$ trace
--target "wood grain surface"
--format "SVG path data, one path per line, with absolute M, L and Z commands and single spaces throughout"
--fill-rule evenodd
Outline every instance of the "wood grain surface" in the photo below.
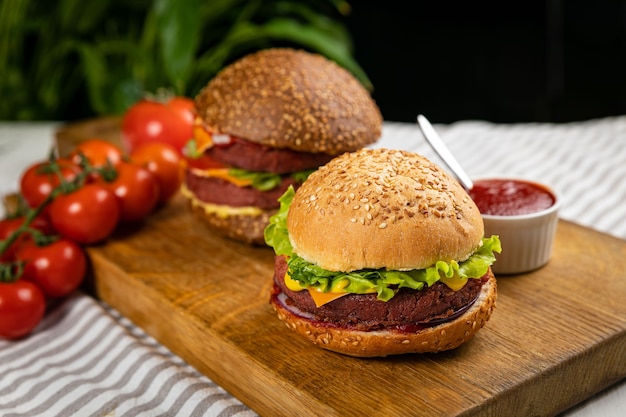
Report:
M 90 248 L 93 292 L 262 416 L 327 416 L 338 415 L 511 416 L 553 415 L 577 403 L 626 376 L 626 242 L 561 220 L 552 260 L 546 267 L 526 275 L 498 277 L 499 297 L 494 316 L 472 341 L 452 352 L 371 359 L 352 358 L 322 350 L 297 337 L 277 319 L 268 302 L 273 270 L 273 252 L 268 248 L 254 248 L 210 234 L 190 216 L 180 195 L 136 228 L 121 231 L 106 244 Z M 98 137 L 120 145 L 119 118 L 112 117 L 70 124 L 57 131 L 57 146 L 62 155 L 85 138 Z
M 273 251 L 268 248 L 255 248 L 212 235 L 190 215 L 181 196 L 133 229 L 122 231 L 105 244 L 90 248 L 94 292 L 167 347 L 260 414 L 267 416 L 413 415 L 436 416 L 520 416 L 553 415 L 577 403 L 626 376 L 626 242 L 565 221 L 559 223 L 553 256 L 548 266 L 528 274 L 498 278 L 499 297 L 493 317 L 472 341 L 451 352 L 370 359 L 352 358 L 321 349 L 294 335 L 276 316 L 268 302 L 273 272 Z

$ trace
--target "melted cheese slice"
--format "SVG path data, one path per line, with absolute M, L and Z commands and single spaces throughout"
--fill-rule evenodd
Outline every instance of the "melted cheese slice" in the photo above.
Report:
M 248 179 L 243 179 L 232 176 L 229 172 L 229 168 L 213 168 L 203 169 L 194 167 L 190 167 L 184 158 L 180 162 L 181 171 L 181 175 L 183 175 L 185 169 L 189 169 L 194 175 L 202 177 L 207 177 L 219 178 L 227 181 L 239 187 L 244 187 L 252 185 L 252 181 Z
M 198 200 L 192 192 L 183 184 L 181 186 L 181 192 L 185 197 L 189 199 L 193 207 L 200 207 L 207 213 L 215 214 L 222 218 L 227 218 L 230 216 L 238 215 L 253 216 L 259 216 L 264 214 L 263 210 L 257 207 L 250 206 L 234 207 L 209 203 Z
M 192 168 L 191 170 L 195 175 L 205 177 L 219 178 L 227 181 L 239 187 L 244 187 L 248 186 L 252 184 L 252 180 L 238 178 L 233 176 L 229 174 L 229 168 L 213 168 L 204 170 Z
M 320 307 L 325 304 L 342 297 L 348 294 L 347 292 L 338 293 L 330 292 L 325 293 L 320 291 L 316 291 L 315 289 L 308 289 L 309 293 L 314 301 L 316 305 L 316 307 Z
M 194 122 L 193 129 L 194 139 L 196 143 L 196 148 L 197 152 L 202 153 L 206 150 L 213 146 L 213 140 L 211 135 L 205 128 L 200 118 L 197 116 Z
M 451 290 L 456 291 L 460 290 L 461 289 L 465 286 L 468 280 L 468 277 L 462 278 L 458 276 L 448 278 L 444 276 L 440 276 L 440 281 L 450 288 Z
M 308 291 L 317 307 L 320 307 L 325 304 L 342 297 L 348 294 L 347 292 L 325 292 L 319 291 L 313 288 L 307 288 L 307 292 Z M 297 280 L 292 279 L 288 273 L 286 273 L 284 278 L 287 288 L 293 291 L 301 291 L 305 289 L 300 284 Z

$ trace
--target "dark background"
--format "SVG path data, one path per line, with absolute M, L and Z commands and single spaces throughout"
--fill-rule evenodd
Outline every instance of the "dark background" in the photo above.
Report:
M 417 114 L 423 112 L 432 122 L 443 123 L 469 119 L 480 119 L 503 123 L 514 122 L 567 122 L 626 113 L 626 1 L 603 0 L 597 1 L 536 0 L 524 1 L 357 1 L 350 2 L 351 12 L 345 20 L 354 40 L 356 59 L 368 74 L 374 86 L 373 95 L 386 120 L 414 122 Z

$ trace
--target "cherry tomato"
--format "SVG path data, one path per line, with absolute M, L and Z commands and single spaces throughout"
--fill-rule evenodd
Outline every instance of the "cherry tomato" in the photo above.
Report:
M 20 180 L 20 192 L 30 207 L 35 208 L 42 204 L 55 187 L 57 187 L 60 183 L 59 175 L 51 170 L 51 165 L 50 161 L 34 163 L 24 171 Z M 65 180 L 69 182 L 75 179 L 77 174 L 80 172 L 80 168 L 69 160 L 65 159 L 59 159 L 55 161 L 60 170 L 59 173 Z
M 11 218 L 0 220 L 0 241 L 6 239 L 23 224 L 25 220 L 24 215 L 19 217 Z M 31 240 L 30 234 L 21 234 L 0 256 L 0 261 L 10 262 L 15 259 L 15 255 L 20 246 L 26 242 Z M 28 227 L 41 231 L 44 235 L 48 235 L 54 233 L 52 226 L 48 220 L 44 216 L 40 215 L 34 219 Z
M 18 261 L 24 261 L 24 269 L 22 278 L 33 282 L 49 297 L 61 297 L 67 295 L 76 289 L 81 284 L 86 272 L 87 262 L 85 253 L 79 245 L 70 240 L 62 238 L 46 246 L 38 246 L 32 242 L 21 247 L 15 256 Z
M 154 176 L 158 183 L 159 187 L 159 202 L 163 203 L 169 200 L 178 190 L 181 184 L 180 165 L 181 156 L 172 146 L 166 143 L 153 142 L 141 144 L 134 149 L 130 155 L 130 158 L 132 162 L 145 168 Z
M 193 123 L 195 116 L 194 103 L 191 99 L 183 97 L 175 97 L 165 102 L 142 100 L 136 103 L 124 114 L 122 122 L 122 138 L 125 149 L 130 153 L 142 143 L 155 142 L 170 143 L 181 155 L 186 144 L 193 136 Z
M 23 280 L 19 280 L 11 283 L 0 282 L 0 337 L 11 339 L 16 339 L 27 335 L 39 324 L 45 312 L 45 298 L 42 292 L 34 283 Z
M 99 242 L 111 235 L 118 223 L 120 216 L 120 208 L 116 196 L 103 184 L 96 182 L 85 185 L 72 193 L 58 195 L 50 205 L 49 216 L 54 229 L 63 236 L 80 244 L 91 244 Z
M 100 139 L 94 138 L 82 142 L 77 145 L 71 153 L 72 161 L 76 164 L 80 163 L 80 158 L 79 154 L 81 153 L 85 156 L 92 166 L 97 167 L 105 166 L 108 160 L 111 165 L 115 166 L 123 160 L 123 152 L 119 147 L 110 142 Z
M 181 97 L 180 96 L 171 98 L 167 104 L 172 109 L 180 116 L 192 127 L 196 114 L 195 113 L 195 105 L 194 101 L 186 97 Z
M 158 183 L 154 176 L 146 169 L 134 164 L 128 163 L 120 163 L 116 168 L 117 172 L 117 176 L 115 180 L 111 182 L 102 184 L 107 188 L 117 197 L 120 205 L 120 222 L 130 222 L 140 220 L 147 216 L 155 207 L 158 201 L 159 195 Z

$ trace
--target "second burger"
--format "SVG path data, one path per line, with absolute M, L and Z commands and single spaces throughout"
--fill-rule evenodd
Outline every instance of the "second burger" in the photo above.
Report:
M 192 211 L 214 231 L 231 238 L 253 244 L 264 244 L 263 231 L 271 215 L 277 212 L 279 206 L 278 199 L 290 185 L 297 188 L 311 172 L 340 154 L 357 150 L 376 141 L 381 136 L 382 118 L 380 111 L 366 89 L 349 72 L 322 56 L 304 51 L 285 48 L 274 48 L 260 51 L 246 56 L 223 69 L 195 98 L 197 115 L 192 150 L 193 158 L 189 158 L 185 169 L 182 193 L 188 200 Z

